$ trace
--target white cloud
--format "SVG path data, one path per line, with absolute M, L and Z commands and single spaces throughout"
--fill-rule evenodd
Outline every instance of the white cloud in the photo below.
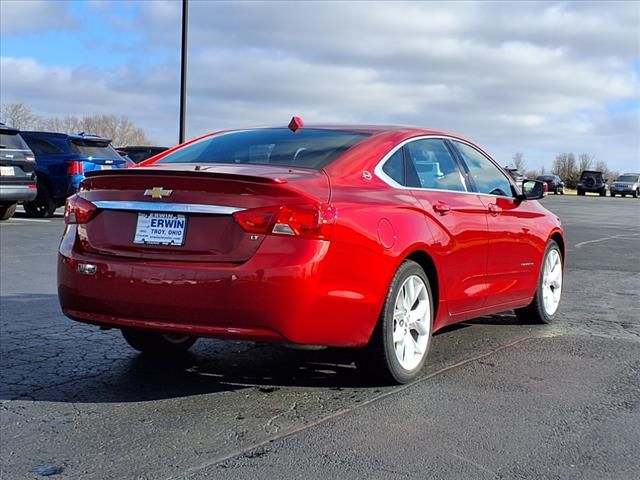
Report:
M 189 68 L 189 136 L 218 128 L 286 122 L 291 114 L 300 114 L 306 121 L 414 124 L 455 131 L 475 139 L 500 158 L 510 159 L 514 151 L 523 151 L 530 166 L 549 162 L 562 151 L 592 152 L 615 168 L 633 170 L 640 158 L 639 65 L 638 27 L 640 12 L 626 3 L 441 3 L 407 3 L 191 2 Z M 25 58 L 3 58 L 2 71 L 19 72 L 1 80 L 2 101 L 24 101 L 45 114 L 57 115 L 106 112 L 127 115 L 145 128 L 159 143 L 172 143 L 177 138 L 180 10 L 178 2 L 142 2 L 136 24 L 147 39 L 142 53 L 161 53 L 172 61 L 149 66 L 124 65 L 115 70 L 53 68 Z M 623 105 L 635 102 L 635 108 L 610 109 L 610 104 Z
M 69 14 L 68 9 L 70 2 L 63 0 L 4 0 L 0 2 L 0 32 L 4 35 L 16 34 L 26 32 L 33 32 L 47 30 L 69 30 L 77 27 L 77 23 Z

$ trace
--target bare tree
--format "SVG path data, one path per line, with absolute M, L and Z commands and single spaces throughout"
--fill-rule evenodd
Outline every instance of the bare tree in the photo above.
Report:
M 10 126 L 20 129 L 29 129 L 34 128 L 40 118 L 34 113 L 30 107 L 22 103 L 11 103 L 9 104 L 5 104 L 0 107 L 0 118 L 2 122 Z
M 84 132 L 88 134 L 95 134 L 112 140 L 113 144 L 117 146 L 134 145 L 148 145 L 150 142 L 143 129 L 134 125 L 128 118 L 123 116 L 117 117 L 114 115 L 93 115 L 80 118 L 72 116 L 64 117 L 55 117 L 44 119 L 40 122 L 39 128 L 46 130 L 67 133 L 77 133 Z
M 568 187 L 574 188 L 580 173 L 577 167 L 577 162 L 573 153 L 564 153 L 556 156 L 552 166 L 551 173 L 559 176 L 566 182 Z
M 526 165 L 526 163 L 523 158 L 523 154 L 521 152 L 517 152 L 513 155 L 512 159 L 513 161 L 512 163 L 513 167 L 519 171 L 520 172 L 524 172 Z
M 583 153 L 579 155 L 579 168 L 580 172 L 591 169 L 595 156 L 594 155 L 590 155 L 586 153 Z

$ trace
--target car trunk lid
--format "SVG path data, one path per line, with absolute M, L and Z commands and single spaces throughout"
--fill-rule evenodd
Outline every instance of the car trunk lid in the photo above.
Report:
M 88 172 L 80 195 L 98 207 L 99 213 L 89 222 L 78 227 L 82 248 L 97 253 L 135 258 L 180 261 L 244 262 L 253 256 L 264 239 L 264 235 L 247 233 L 234 219 L 232 214 L 240 211 L 271 206 L 325 202 L 329 199 L 329 178 L 321 171 L 283 167 L 179 164 L 126 169 Z M 161 234 L 154 234 L 162 229 L 166 230 Z

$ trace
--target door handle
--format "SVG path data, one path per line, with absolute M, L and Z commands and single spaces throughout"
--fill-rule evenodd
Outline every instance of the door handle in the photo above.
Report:
M 496 204 L 492 203 L 488 205 L 488 210 L 491 215 L 496 216 L 502 212 L 502 209 Z
M 433 210 L 438 213 L 442 215 L 445 215 L 451 211 L 451 207 L 448 205 L 442 202 L 437 203 L 433 205 Z

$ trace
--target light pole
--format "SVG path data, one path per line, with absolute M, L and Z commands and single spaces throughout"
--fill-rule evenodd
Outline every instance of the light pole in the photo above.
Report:
M 188 0 L 182 0 L 182 31 L 181 54 L 181 67 L 180 90 L 180 104 L 179 127 L 179 143 L 183 143 L 185 140 L 186 105 L 186 94 L 187 72 L 187 49 L 188 27 Z

